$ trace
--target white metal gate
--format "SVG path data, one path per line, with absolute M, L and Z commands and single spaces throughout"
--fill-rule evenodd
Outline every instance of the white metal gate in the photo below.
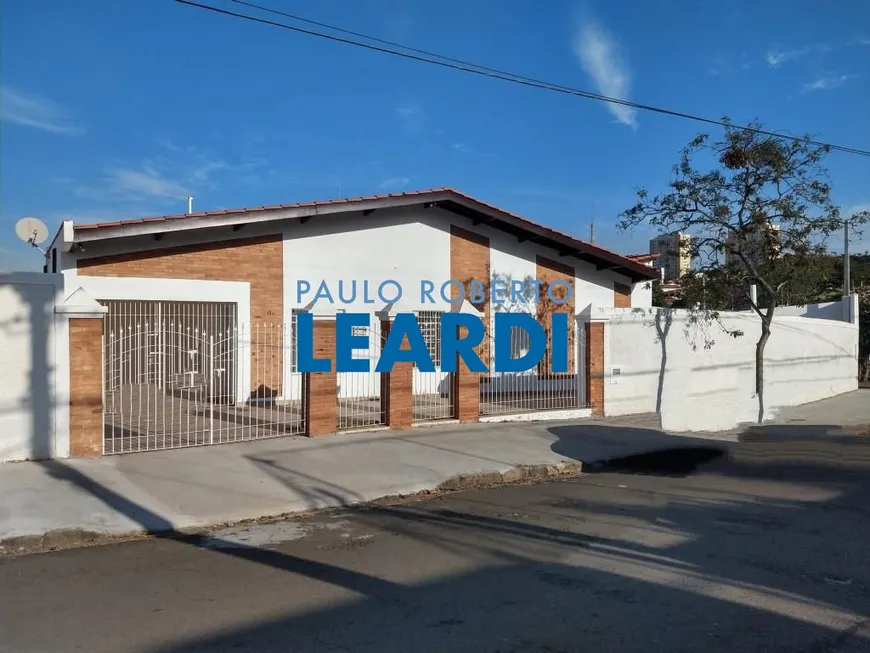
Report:
M 553 374 L 549 346 L 539 366 L 527 371 L 516 373 L 491 372 L 481 376 L 479 409 L 480 415 L 494 415 L 586 407 L 585 369 L 586 357 L 585 324 L 575 322 L 572 344 L 569 348 L 569 372 L 562 374 Z M 529 348 L 528 335 L 522 330 L 511 330 L 511 354 L 515 358 L 525 354 Z M 490 338 L 489 351 L 494 351 L 494 344 Z
M 435 372 L 422 372 L 415 366 L 413 370 L 412 389 L 412 421 L 421 422 L 451 419 L 455 417 L 453 374 L 441 371 L 441 311 L 419 311 L 417 315 L 418 324 L 435 368 Z
M 238 327 L 235 304 L 181 302 L 110 302 L 104 333 L 104 454 L 125 453 L 248 440 L 304 432 L 302 375 L 290 372 L 289 329 L 281 323 Z
M 381 374 L 374 371 L 381 354 L 383 343 L 383 337 L 380 321 L 373 315 L 370 326 L 354 327 L 353 334 L 357 336 L 367 335 L 369 344 L 368 349 L 353 350 L 354 358 L 369 360 L 371 372 L 337 372 L 338 396 L 338 420 L 337 429 L 342 430 L 362 428 L 386 424 L 385 403 L 382 399 L 382 383 Z

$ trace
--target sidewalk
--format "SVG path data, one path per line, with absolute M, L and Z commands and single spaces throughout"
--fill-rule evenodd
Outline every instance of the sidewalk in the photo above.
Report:
M 479 481 L 518 480 L 526 476 L 579 472 L 579 464 L 676 446 L 711 445 L 711 440 L 736 442 L 737 432 L 706 436 L 662 434 L 656 415 L 613 419 L 449 425 L 342 435 L 314 439 L 289 437 L 247 443 L 88 459 L 0 464 L 0 546 L 7 540 L 6 553 L 46 535 L 45 546 L 141 533 L 200 528 L 315 509 L 360 503 L 391 495 L 405 495 L 438 488 L 450 480 L 452 488 Z M 812 424 L 870 424 L 870 391 L 865 390 L 783 412 L 776 422 Z

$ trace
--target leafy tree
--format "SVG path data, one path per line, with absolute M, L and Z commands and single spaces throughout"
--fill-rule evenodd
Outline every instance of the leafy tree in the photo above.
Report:
M 666 192 L 652 197 L 644 188 L 638 191 L 638 202 L 620 215 L 620 227 L 626 229 L 645 223 L 667 232 L 681 231 L 691 235 L 688 247 L 694 270 L 687 282 L 687 293 L 693 297 L 709 295 L 729 307 L 745 301 L 762 321 L 755 356 L 755 392 L 759 403 L 758 421 L 764 418 L 764 349 L 770 337 L 775 308 L 784 302 L 787 288 L 795 288 L 799 272 L 824 253 L 827 236 L 844 228 L 838 209 L 831 201 L 829 180 L 823 162 L 830 148 L 811 143 L 809 139 L 789 141 L 761 133 L 761 125 L 755 121 L 746 129 L 727 124 L 722 140 L 714 141 L 706 134 L 697 135 L 682 151 Z M 870 213 L 853 216 L 855 224 L 870 220 Z M 753 283 L 757 288 L 757 302 L 750 299 L 748 289 Z

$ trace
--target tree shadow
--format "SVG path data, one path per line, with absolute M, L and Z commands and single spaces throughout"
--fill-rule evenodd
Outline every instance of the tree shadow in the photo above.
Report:
M 62 284 L 57 275 L 37 275 L 46 279 L 46 283 L 35 283 L 36 274 L 27 274 L 24 281 L 14 274 L 0 274 L 0 296 L 7 295 L 17 298 L 18 312 L 5 314 L 0 321 L 0 357 L 6 364 L 20 359 L 20 347 L 25 345 L 28 356 L 27 388 L 18 390 L 19 395 L 0 417 L 3 423 L 4 440 L 9 439 L 0 449 L 0 460 L 45 459 L 56 455 L 55 411 L 58 379 L 54 378 L 55 366 L 51 360 L 54 355 L 57 321 L 54 311 L 57 298 Z M 25 423 L 29 436 L 17 442 L 12 441 Z M 18 371 L 13 367 L 12 387 L 7 387 L 7 392 L 14 392 L 14 376 Z M 4 451 L 8 446 L 12 452 Z
M 51 477 L 68 483 L 87 492 L 114 510 L 126 516 L 140 525 L 145 532 L 159 538 L 171 540 L 199 548 L 207 548 L 232 557 L 317 579 L 364 595 L 379 598 L 393 598 L 402 594 L 404 590 L 401 586 L 386 580 L 364 574 L 263 548 L 249 546 L 210 535 L 179 532 L 171 522 L 160 515 L 96 481 L 80 471 L 60 461 L 45 461 L 40 463 Z
M 816 428 L 764 432 L 752 428 L 731 447 L 682 446 L 605 459 L 590 477 L 533 486 L 510 486 L 407 505 L 365 507 L 348 511 L 343 517 L 392 537 L 384 539 L 380 555 L 410 562 L 410 549 L 486 562 L 465 571 L 411 585 L 397 601 L 389 603 L 363 598 L 301 614 L 293 614 L 156 648 L 159 653 L 232 650 L 353 651 L 500 651 L 504 653 L 605 650 L 728 651 L 866 650 L 869 636 L 870 579 L 860 561 L 870 561 L 863 538 L 870 530 L 864 523 L 855 538 L 840 539 L 856 525 L 831 516 L 833 507 L 863 501 L 870 486 L 866 472 L 843 481 L 841 470 L 823 463 L 797 467 L 787 476 L 810 487 L 836 488 L 837 497 L 821 501 L 767 497 L 760 489 L 778 487 L 788 466 L 787 447 L 794 442 L 821 447 L 828 443 Z M 775 456 L 758 457 L 752 447 L 759 442 L 778 444 Z M 649 479 L 635 489 L 621 490 L 631 477 Z M 640 433 L 635 436 L 661 445 L 661 434 Z M 840 434 L 841 446 L 858 446 L 849 436 Z M 598 427 L 602 440 L 611 436 L 611 428 Z M 788 548 L 787 541 L 801 537 L 808 541 Z M 629 429 L 616 429 L 618 438 L 630 438 Z M 706 485 L 691 480 L 709 475 Z M 642 530 L 650 535 L 645 542 L 636 534 Z

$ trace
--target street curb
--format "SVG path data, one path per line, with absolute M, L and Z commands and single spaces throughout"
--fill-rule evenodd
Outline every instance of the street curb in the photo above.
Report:
M 149 531 L 143 529 L 117 533 L 96 532 L 77 528 L 58 529 L 40 534 L 16 536 L 0 539 L 0 558 L 103 545 L 150 538 L 178 539 L 203 537 L 215 529 L 244 524 L 266 523 L 312 515 L 325 512 L 351 508 L 362 510 L 369 506 L 428 499 L 440 494 L 505 485 L 545 481 L 558 478 L 575 477 L 581 475 L 582 465 L 579 461 L 564 461 L 558 464 L 519 465 L 503 471 L 481 472 L 453 476 L 429 488 L 403 494 L 390 494 L 360 502 L 351 502 L 315 510 L 304 510 L 266 515 L 190 528 Z

